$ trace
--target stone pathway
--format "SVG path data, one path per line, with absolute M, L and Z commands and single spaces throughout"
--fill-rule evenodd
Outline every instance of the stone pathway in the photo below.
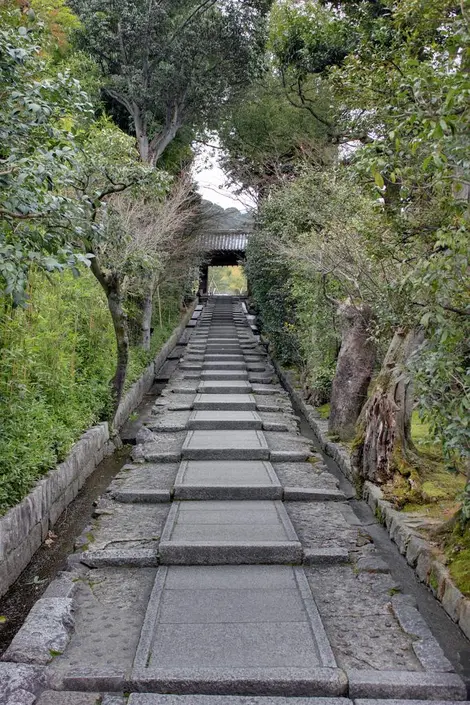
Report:
M 131 463 L 120 472 L 95 510 L 93 522 L 79 539 L 67 571 L 59 575 L 36 604 L 0 663 L 0 705 L 79 705 L 335 705 L 366 705 L 465 700 L 466 691 L 409 596 L 401 594 L 333 477 L 297 430 L 297 419 L 239 300 L 222 296 L 198 307 L 184 337 L 187 350 L 139 434 Z

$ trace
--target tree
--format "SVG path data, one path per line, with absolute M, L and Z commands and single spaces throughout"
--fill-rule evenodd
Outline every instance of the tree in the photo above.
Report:
M 255 201 L 266 197 L 273 188 L 293 179 L 299 174 L 303 163 L 327 165 L 334 159 L 335 153 L 327 144 L 326 131 L 320 123 L 313 121 L 307 112 L 298 110 L 286 97 L 282 81 L 271 65 L 263 77 L 253 83 L 242 98 L 229 108 L 218 126 L 218 133 L 223 150 L 220 163 L 232 182 L 238 185 L 241 191 L 248 191 Z
M 91 107 L 78 82 L 67 73 L 47 71 L 46 61 L 41 58 L 38 42 L 40 28 L 33 17 L 25 17 L 14 11 L 3 11 L 4 28 L 0 29 L 0 91 L 2 98 L 0 109 L 0 139 L 2 146 L 0 156 L 0 286 L 3 293 L 12 296 L 16 303 L 24 302 L 27 277 L 31 265 L 48 271 L 59 270 L 67 266 L 72 267 L 86 258 L 86 253 L 76 253 L 71 245 L 75 226 L 79 228 L 85 216 L 85 206 L 67 193 L 74 182 L 74 171 L 78 158 L 78 150 L 72 122 L 77 118 L 86 120 L 90 113 Z
M 106 295 L 116 337 L 117 361 L 115 373 L 111 382 L 113 413 L 117 410 L 123 391 L 129 359 L 129 335 L 127 314 L 125 310 L 123 284 L 130 264 L 129 259 L 133 251 L 127 246 L 133 235 L 126 227 L 127 223 L 113 207 L 112 199 L 118 194 L 132 191 L 137 200 L 144 192 L 148 197 L 153 190 L 153 197 L 162 197 L 169 182 L 169 176 L 141 163 L 131 138 L 105 119 L 91 127 L 83 143 L 81 159 L 77 167 L 74 186 L 78 200 L 85 204 L 87 217 L 80 232 L 75 234 L 74 247 L 90 254 L 90 268 Z
M 154 165 L 184 125 L 196 130 L 215 121 L 223 105 L 244 89 L 259 69 L 264 40 L 264 17 L 270 3 L 266 0 L 166 0 L 156 3 L 151 0 L 122 0 L 112 3 L 95 0 L 74 0 L 73 5 L 83 23 L 83 30 L 79 33 L 80 43 L 100 64 L 106 77 L 105 91 L 110 100 L 120 105 L 127 114 L 136 137 L 141 160 Z
M 166 278 L 176 276 L 176 264 L 183 258 L 185 272 L 189 269 L 191 260 L 195 258 L 194 240 L 187 237 L 187 232 L 197 215 L 197 204 L 194 198 L 192 182 L 187 174 L 181 174 L 161 196 L 153 190 L 142 190 L 141 196 L 124 192 L 113 196 L 109 205 L 124 231 L 128 234 L 125 242 L 119 242 L 112 255 L 115 266 L 119 263 L 127 278 L 126 292 L 139 301 L 141 314 L 139 325 L 140 331 L 140 344 L 145 351 L 150 349 L 154 296 L 156 292 L 159 305 L 159 318 L 161 326 L 161 316 L 159 290 L 161 285 Z

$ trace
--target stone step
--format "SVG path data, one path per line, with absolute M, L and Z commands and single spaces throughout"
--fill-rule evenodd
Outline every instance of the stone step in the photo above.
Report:
M 269 459 L 270 453 L 264 434 L 260 431 L 253 430 L 211 431 L 196 430 L 189 431 L 184 441 L 181 452 L 183 459 L 222 460 Z
M 132 693 L 128 701 L 128 705 L 353 705 L 353 701 L 345 697 L 307 697 L 262 696 L 264 695 L 247 697 L 243 695 L 203 695 L 199 694 L 185 695 L 172 695 Z M 389 705 L 436 705 L 435 701 L 417 701 L 409 703 L 405 701 L 394 701 Z M 359 701 L 359 705 L 388 705 L 383 701 Z M 439 705 L 470 705 L 470 703 L 465 703 L 454 701 Z M 69 701 L 65 700 L 57 700 L 57 705 L 69 705 Z M 50 700 L 44 705 L 56 705 L 56 701 Z M 43 705 L 40 701 L 38 705 Z
M 198 386 L 198 393 L 215 394 L 246 394 L 252 392 L 252 386 L 250 382 L 243 380 L 217 380 L 211 381 L 207 380 L 205 381 L 201 381 Z
M 251 394 L 231 394 L 227 393 L 221 394 L 200 393 L 196 395 L 193 404 L 194 410 L 224 410 L 229 411 L 256 410 L 257 407 L 255 397 Z
M 271 464 L 266 461 L 206 461 L 189 460 L 181 462 L 174 486 L 174 498 L 178 500 L 250 500 L 260 499 L 267 500 L 282 499 L 283 489 Z
M 240 354 L 243 350 L 242 346 L 238 343 L 223 344 L 217 343 L 218 344 L 211 343 L 206 344 L 208 345 L 200 345 L 199 347 L 196 345 L 191 345 L 190 350 L 202 349 L 204 351 L 208 353 L 219 353 L 223 352 L 236 353 Z
M 172 566 L 159 568 L 149 602 L 131 677 L 135 690 L 171 694 L 191 694 L 202 705 L 210 694 L 229 695 L 241 694 L 338 696 L 346 693 L 347 683 L 344 674 L 338 668 L 302 569 L 293 566 Z M 135 693 L 130 696 L 135 705 L 145 705 L 145 699 Z M 240 701 L 247 705 L 252 705 L 252 697 Z M 343 701 L 334 699 L 330 705 L 342 705 Z
M 159 555 L 161 563 L 165 565 L 277 564 L 300 564 L 302 560 L 302 548 L 282 502 L 261 500 L 208 501 L 175 501 L 172 505 L 164 528 L 159 546 Z
M 204 357 L 204 361 L 217 361 L 224 362 L 239 361 L 244 362 L 245 358 L 241 353 L 223 353 L 219 354 L 215 353 L 207 353 Z
M 241 355 L 239 360 L 209 360 L 205 359 L 202 365 L 203 369 L 212 370 L 247 370 L 247 365 Z
M 213 380 L 248 380 L 248 372 L 246 369 L 234 370 L 224 370 L 216 369 L 210 368 L 212 369 L 203 369 L 200 374 L 202 379 Z
M 238 429 L 247 430 L 262 430 L 262 420 L 258 413 L 254 411 L 221 411 L 199 410 L 191 413 L 188 423 L 188 428 L 192 430 L 234 430 Z

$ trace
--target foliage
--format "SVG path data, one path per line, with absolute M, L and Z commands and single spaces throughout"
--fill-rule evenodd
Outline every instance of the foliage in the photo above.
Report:
M 77 147 L 71 123 L 75 115 L 86 116 L 91 111 L 86 95 L 81 91 L 80 84 L 67 73 L 48 74 L 45 62 L 39 58 L 38 31 L 32 18 L 30 25 L 13 12 L 4 12 L 5 26 L 0 31 L 0 90 L 2 97 L 0 113 L 0 139 L 2 146 L 0 165 L 0 292 L 12 296 L 16 304 L 23 301 L 28 269 L 32 264 L 47 271 L 60 270 L 67 266 L 75 266 L 83 257 L 73 251 L 70 242 L 74 225 L 83 219 L 83 205 L 67 193 L 67 188 L 73 184 L 73 169 L 77 156 Z
M 241 295 L 246 294 L 247 288 L 247 282 L 243 270 L 240 266 L 216 266 L 214 267 L 209 267 L 208 287 L 211 294 L 224 294 Z
M 82 267 L 81 276 L 75 279 L 69 271 L 48 277 L 37 271 L 30 275 L 28 286 L 28 307 L 14 309 L 4 300 L 0 330 L 0 454 L 3 463 L 0 481 L 0 513 L 22 499 L 38 478 L 63 459 L 83 431 L 92 424 L 107 418 L 111 404 L 109 380 L 114 371 L 116 355 L 114 333 L 104 294 L 88 270 Z M 147 352 L 132 347 L 126 389 L 135 381 L 169 336 L 180 316 L 178 301 L 171 292 L 163 293 L 163 309 L 165 313 L 163 327 L 157 327 L 152 338 L 151 350 Z
M 267 195 L 272 187 L 280 183 L 292 180 L 298 173 L 302 161 L 307 160 L 311 163 L 324 164 L 331 160 L 332 152 L 327 148 L 325 130 L 321 124 L 313 122 L 310 115 L 291 104 L 286 96 L 284 88 L 276 75 L 268 72 L 251 86 L 236 104 L 230 107 L 219 124 L 218 133 L 224 151 L 221 160 L 221 165 L 229 177 L 238 187 L 250 192 L 254 199 L 260 199 Z
M 281 235 L 270 227 L 267 236 L 271 250 L 276 248 L 275 271 L 286 268 L 291 277 L 293 265 L 304 286 L 303 301 L 315 290 L 313 273 L 336 283 L 334 297 L 367 302 L 375 312 L 374 336 L 383 352 L 395 328 L 423 326 L 427 341 L 414 357 L 408 374 L 414 375 L 419 409 L 441 445 L 449 466 L 470 467 L 468 459 L 470 432 L 468 424 L 469 396 L 468 373 L 470 321 L 470 293 L 468 287 L 468 222 L 470 185 L 469 136 L 469 26 L 466 6 L 447 0 L 400 0 L 391 7 L 383 2 L 341 1 L 331 4 L 287 1 L 277 3 L 271 17 L 270 41 L 273 63 L 269 81 L 284 89 L 287 101 L 324 131 L 324 140 L 332 145 L 347 143 L 337 151 L 340 168 L 312 159 L 315 169 L 302 167 L 303 157 L 294 156 L 290 179 L 270 186 L 268 204 L 261 204 L 261 231 L 265 213 L 273 214 L 277 204 Z M 286 323 L 292 326 L 294 338 L 303 330 L 297 307 L 294 321 L 279 308 L 278 334 Z M 257 168 L 257 152 L 237 149 L 241 157 Z M 470 483 L 462 501 L 462 518 L 470 514 Z M 297 191 L 311 207 L 300 209 L 305 221 L 299 223 L 299 198 L 292 197 Z M 266 109 L 253 103 L 251 120 L 262 119 Z M 236 142 L 227 142 L 230 163 L 236 163 Z M 328 315 L 325 300 L 315 299 L 315 309 Z M 312 369 L 321 369 L 322 354 L 311 359 Z M 252 277 L 264 277 L 263 268 L 252 268 Z M 267 295 L 261 305 L 270 306 Z M 264 159 L 269 160 L 269 144 Z
M 199 2 L 192 0 L 167 1 L 152 4 L 127 0 L 104 4 L 95 0 L 74 0 L 73 5 L 82 21 L 83 29 L 79 34 L 80 44 L 100 63 L 106 78 L 105 90 L 109 98 L 124 109 L 137 137 L 142 160 L 155 164 L 183 126 L 198 129 L 213 121 L 223 105 L 243 88 L 257 72 L 264 39 L 264 15 L 269 4 L 266 0 L 237 2 L 230 0 Z

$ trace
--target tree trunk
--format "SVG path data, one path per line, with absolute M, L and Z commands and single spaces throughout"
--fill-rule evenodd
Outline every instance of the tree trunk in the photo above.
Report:
M 374 390 L 361 413 L 357 446 L 353 460 L 363 478 L 382 485 L 392 479 L 397 471 L 408 475 L 407 467 L 413 465 L 414 449 L 411 439 L 411 419 L 413 407 L 413 384 L 407 368 L 407 364 L 412 354 L 424 340 L 423 330 L 415 329 L 400 329 L 395 333 L 374 386 Z
M 108 306 L 111 316 L 115 333 L 117 352 L 117 358 L 115 374 L 110 381 L 110 385 L 112 398 L 112 412 L 110 416 L 111 420 L 113 420 L 122 396 L 127 370 L 129 358 L 129 340 L 127 314 L 125 312 L 122 303 L 122 298 L 120 284 L 120 280 L 117 274 L 112 273 L 108 274 L 102 271 L 96 256 L 91 261 L 91 270 L 97 280 L 103 289 L 106 295 Z
M 369 327 L 372 315 L 370 307 L 366 305 L 356 306 L 348 303 L 344 303 L 339 306 L 338 312 L 341 322 L 342 339 L 332 386 L 330 414 L 329 419 L 329 432 L 336 435 L 342 440 L 348 440 L 354 437 L 357 420 L 366 398 L 368 388 L 373 371 L 376 354 L 374 342 L 370 340 Z
M 142 303 L 142 338 L 141 345 L 144 350 L 150 350 L 151 336 L 151 328 L 153 308 L 153 285 L 149 285 L 148 289 Z
M 127 317 L 122 305 L 119 282 L 116 280 L 110 287 L 108 296 L 107 297 L 109 309 L 112 317 L 116 340 L 117 348 L 117 359 L 115 375 L 111 381 L 111 385 L 113 400 L 113 419 L 119 405 L 124 387 L 129 358 L 129 341 Z

